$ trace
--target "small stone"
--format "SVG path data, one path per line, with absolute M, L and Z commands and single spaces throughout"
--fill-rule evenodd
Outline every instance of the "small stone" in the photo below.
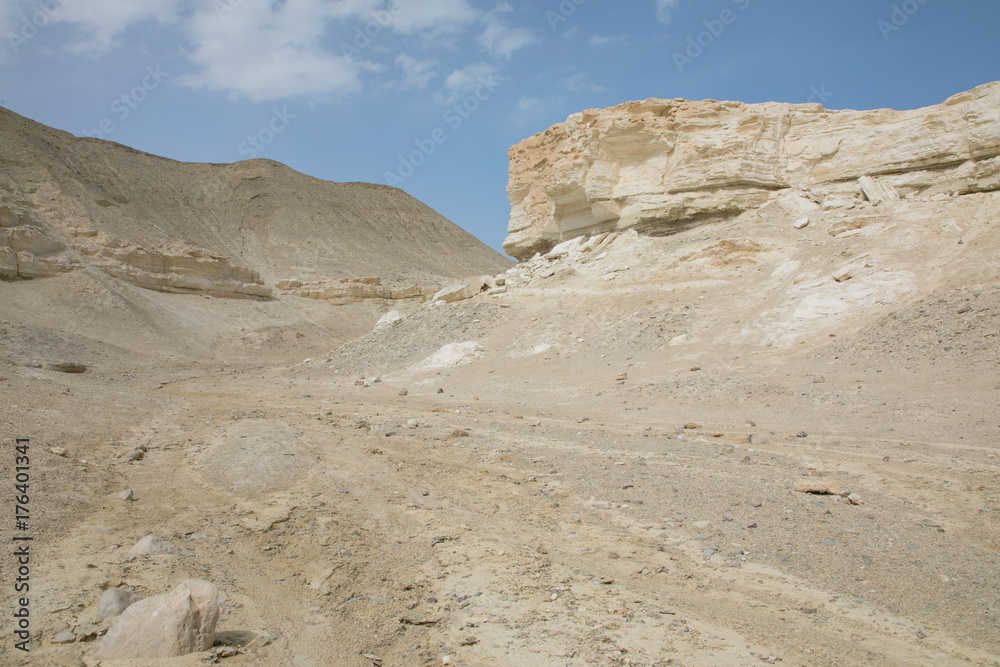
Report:
M 460 429 L 455 429 L 448 437 L 448 439 L 460 438 L 471 437 L 467 431 Z
M 702 369 L 703 368 L 699 366 L 695 366 L 690 368 L 690 371 L 693 372 L 701 371 Z
M 135 461 L 140 460 L 144 457 L 144 453 L 139 449 L 135 448 L 125 455 L 124 459 L 126 463 L 134 462 Z
M 134 499 L 134 495 L 132 489 L 126 489 L 121 492 L 118 495 L 119 498 L 126 501 L 130 501 Z
M 852 493 L 847 496 L 848 501 L 853 505 L 863 505 L 864 503 L 863 499 L 857 494 Z
M 68 452 L 65 448 L 59 447 L 52 447 L 48 450 L 54 455 L 62 457 L 68 457 Z
M 694 430 L 699 428 L 698 424 L 693 422 L 689 422 L 684 425 L 684 429 L 689 430 Z
M 819 478 L 802 479 L 795 483 L 794 490 L 800 493 L 807 493 L 825 495 L 840 495 L 842 490 L 838 482 L 831 480 L 826 480 Z
M 720 431 L 716 431 L 712 433 L 712 437 L 715 438 L 720 438 L 724 436 L 725 434 Z
M 53 636 L 49 641 L 55 644 L 65 644 L 74 642 L 76 638 L 73 632 L 69 630 L 62 630 L 62 631 Z
M 809 220 L 808 216 L 803 216 L 795 221 L 793 224 L 793 227 L 798 230 L 803 229 L 809 225 Z
M 808 436 L 808 434 L 804 431 L 802 431 L 797 434 L 796 435 L 797 438 L 807 438 Z
M 621 382 L 625 382 L 628 378 L 628 373 L 626 372 L 622 372 L 617 375 L 616 380 L 616 381 Z
M 757 434 L 753 434 L 749 436 L 749 442 L 751 445 L 758 446 L 766 444 L 768 442 L 763 437 Z
M 144 555 L 173 555 L 178 553 L 178 549 L 161 538 L 154 535 L 148 535 L 141 540 L 130 550 L 129 554 L 133 556 Z
M 814 376 L 813 381 L 814 384 L 822 384 L 826 382 L 824 377 L 817 375 L 819 376 Z
M 399 395 L 402 396 L 407 396 L 408 394 L 408 390 L 407 388 L 403 388 L 399 391 Z
M 438 394 L 442 394 L 444 393 L 444 389 L 442 388 L 438 388 L 436 393 Z
M 362 379 L 358 380 L 356 380 L 354 384 L 356 386 L 363 386 L 365 385 L 365 381 Z

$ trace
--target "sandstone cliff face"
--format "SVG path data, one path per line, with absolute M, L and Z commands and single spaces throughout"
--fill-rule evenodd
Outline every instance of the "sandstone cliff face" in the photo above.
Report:
M 631 228 L 652 235 L 667 235 L 694 225 L 731 219 L 780 199 L 790 215 L 830 200 L 867 200 L 876 205 L 888 198 L 924 198 L 939 194 L 965 194 L 1000 190 L 1000 85 L 998 81 L 955 96 L 942 104 L 914 111 L 829 111 L 816 104 L 797 105 L 649 99 L 602 110 L 587 110 L 511 148 L 508 193 L 512 209 L 504 251 L 521 260 L 575 237 Z

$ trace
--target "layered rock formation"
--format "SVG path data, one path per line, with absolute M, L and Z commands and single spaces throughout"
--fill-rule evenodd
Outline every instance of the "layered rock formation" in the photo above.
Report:
M 178 243 L 151 249 L 110 238 L 101 232 L 72 230 L 66 235 L 49 225 L 42 226 L 26 214 L 0 208 L 0 279 L 12 280 L 45 278 L 92 267 L 142 288 L 171 293 L 199 293 L 222 297 L 271 298 L 272 292 L 254 270 L 232 265 L 226 257 Z
M 829 111 L 817 104 L 798 105 L 652 99 L 574 114 L 567 120 L 511 148 L 508 193 L 512 209 L 504 251 L 522 260 L 574 237 L 632 228 L 644 234 L 663 235 L 704 223 L 727 220 L 781 198 L 789 212 L 833 199 L 868 199 L 871 203 L 944 194 L 988 192 L 1000 189 L 1000 83 L 991 83 L 953 97 L 939 105 L 911 111 Z

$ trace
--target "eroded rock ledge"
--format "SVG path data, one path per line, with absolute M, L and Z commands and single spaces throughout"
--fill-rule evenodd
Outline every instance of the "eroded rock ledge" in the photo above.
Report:
M 0 279 L 11 280 L 48 278 L 90 266 L 142 288 L 163 292 L 203 294 L 222 297 L 249 298 L 272 298 L 272 290 L 264 284 L 259 274 L 254 270 L 232 265 L 227 258 L 193 247 L 180 244 L 150 249 L 112 239 L 102 233 L 88 230 L 74 230 L 67 239 L 31 219 L 27 214 L 14 212 L 9 208 L 0 208 Z
M 871 195 L 872 177 L 877 178 L 878 196 L 925 197 L 941 194 L 965 194 L 1000 190 L 1000 81 L 955 96 L 939 105 L 911 111 L 829 111 L 817 104 L 798 105 L 652 99 L 574 114 L 567 120 L 511 148 L 508 193 L 512 209 L 504 250 L 522 260 L 572 238 L 631 228 L 643 233 L 662 235 L 700 224 L 730 219 L 794 191 L 818 203 L 830 198 L 863 198 Z

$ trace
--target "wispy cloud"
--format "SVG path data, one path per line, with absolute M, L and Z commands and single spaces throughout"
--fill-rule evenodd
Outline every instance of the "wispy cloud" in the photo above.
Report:
M 393 13 L 392 28 L 407 35 L 421 31 L 444 32 L 452 32 L 461 31 L 464 27 L 480 18 L 481 13 L 465 0 L 401 0 L 398 5 L 399 10 Z
M 76 54 L 99 55 L 108 51 L 116 46 L 115 38 L 132 25 L 153 20 L 163 24 L 175 23 L 179 19 L 180 0 L 144 0 L 140 2 L 133 0 L 101 0 L 94 2 L 63 2 L 51 14 L 53 22 L 64 22 L 74 24 L 79 30 L 79 34 L 65 46 L 68 52 Z
M 441 105 L 451 105 L 465 95 L 472 93 L 486 83 L 496 84 L 500 82 L 499 75 L 500 67 L 491 63 L 477 62 L 452 72 L 446 79 L 443 91 L 435 94 L 435 98 Z
M 502 17 L 502 14 L 512 12 L 513 8 L 507 1 L 503 0 L 494 10 L 486 13 L 484 17 L 485 29 L 478 41 L 480 45 L 486 52 L 495 57 L 509 59 L 514 51 L 534 43 L 537 39 L 533 31 L 524 27 L 515 27 Z
M 517 104 L 518 109 L 524 111 L 528 110 L 538 105 L 540 101 L 538 97 L 532 97 L 522 96 Z
M 627 38 L 624 36 L 612 36 L 594 35 L 589 38 L 588 42 L 591 47 L 597 47 L 615 43 L 619 43 L 623 44 L 627 43 Z
M 589 82 L 585 73 L 579 73 L 569 77 L 563 81 L 563 86 L 568 90 L 572 92 L 607 92 L 607 88 L 601 85 Z
M 417 59 L 407 54 L 400 54 L 395 58 L 395 63 L 403 69 L 403 75 L 402 86 L 407 89 L 423 90 L 434 77 L 437 76 L 436 68 L 438 64 L 437 61 L 431 60 L 418 61 Z
M 680 4 L 680 0 L 655 0 L 657 20 L 665 24 L 669 24 L 672 20 L 672 12 L 678 8 Z

